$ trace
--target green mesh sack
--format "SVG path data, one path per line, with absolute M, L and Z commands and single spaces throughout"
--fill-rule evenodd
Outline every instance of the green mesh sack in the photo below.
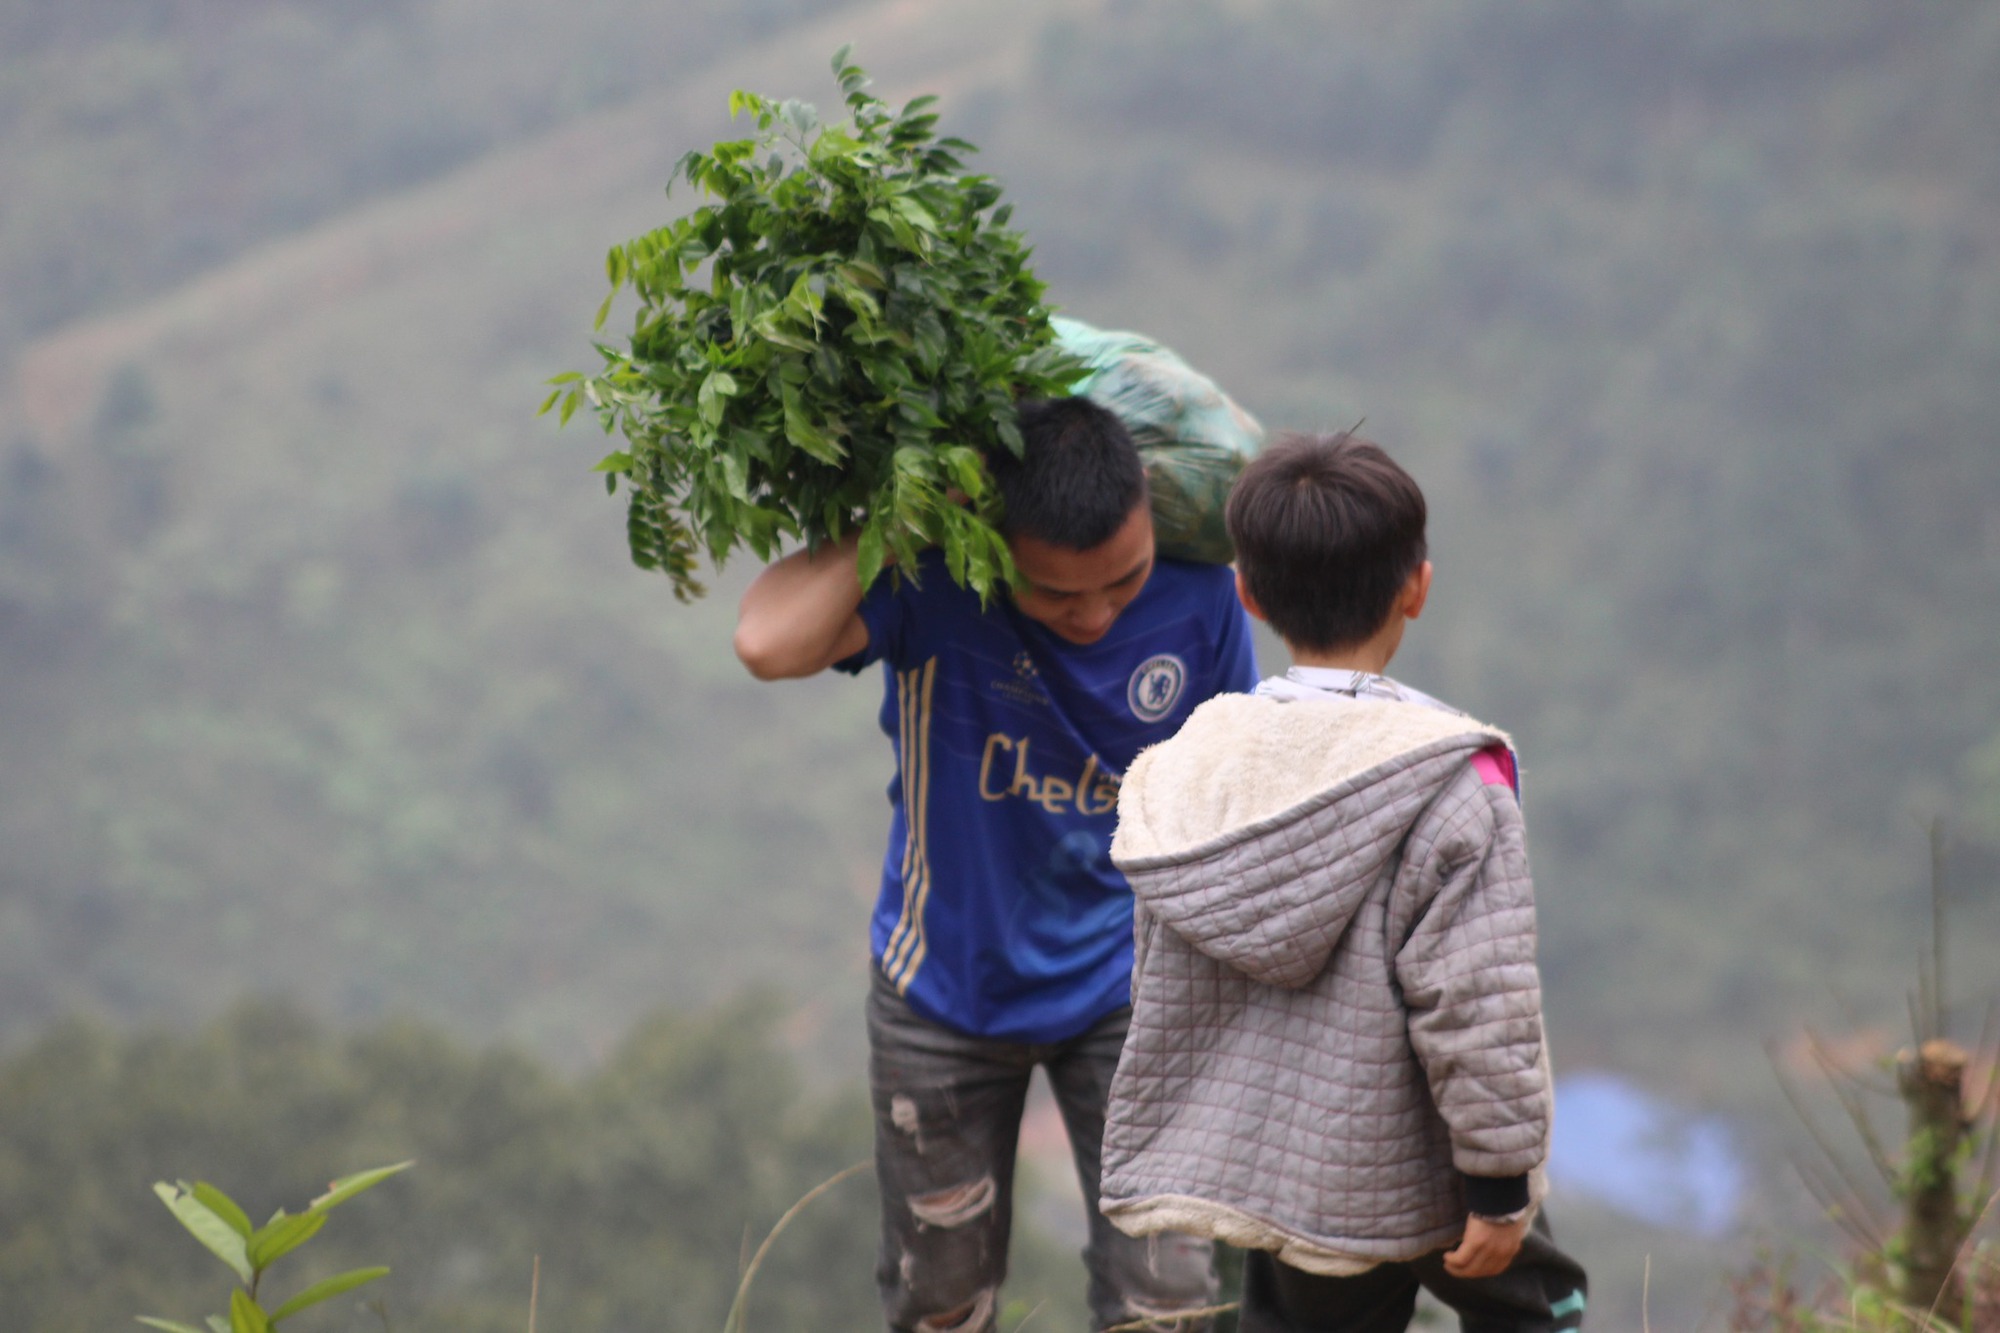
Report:
M 1072 389 L 1116 414 L 1131 433 L 1147 467 L 1158 551 L 1161 556 L 1214 564 L 1229 564 L 1235 556 L 1223 522 L 1224 503 L 1237 474 L 1262 443 L 1262 428 L 1252 416 L 1167 347 L 1136 333 L 1100 330 L 1071 318 L 1052 319 L 1059 348 L 1085 361 L 1090 371 Z

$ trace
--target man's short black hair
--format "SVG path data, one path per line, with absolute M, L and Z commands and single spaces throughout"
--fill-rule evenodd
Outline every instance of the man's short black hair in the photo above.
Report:
M 987 459 L 1005 506 L 1000 530 L 1007 537 L 1028 536 L 1056 546 L 1079 551 L 1094 548 L 1113 537 L 1148 493 L 1144 465 L 1128 432 L 1117 416 L 1084 397 L 1026 401 L 1019 406 L 1019 422 L 1026 449 L 1019 460 L 1001 448 Z
M 1334 651 L 1366 642 L 1387 622 L 1408 579 L 1426 558 L 1426 502 L 1416 482 L 1375 443 L 1344 432 L 1334 435 L 1290 433 L 1281 436 L 1245 467 L 1226 502 L 1225 519 L 1246 589 L 1275 631 L 1292 647 L 1315 652 Z

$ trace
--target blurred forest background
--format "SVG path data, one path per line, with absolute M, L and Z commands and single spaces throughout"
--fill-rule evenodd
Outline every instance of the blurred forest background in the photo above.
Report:
M 1007 189 L 1058 307 L 1169 342 L 1275 427 L 1367 425 L 1429 492 L 1438 589 L 1397 673 L 1512 731 L 1524 757 L 1557 1067 L 1612 1075 L 1733 1127 L 1753 1178 L 1731 1230 L 1683 1235 L 1566 1195 L 1558 1206 L 1602 1290 L 1600 1327 L 1637 1327 L 1641 1260 L 1651 1254 L 1654 1327 L 1695 1327 L 1757 1238 L 1803 1226 L 1770 1059 L 1812 1022 L 1862 1059 L 1891 1049 L 1928 921 L 1928 821 L 1953 829 L 1952 981 L 1969 1037 L 2000 981 L 2000 55 L 2000 1 L 1886 0 L 877 0 L 0 0 L 0 1288 L 37 1333 L 213 1308 L 214 1276 L 146 1186 L 200 1175 L 268 1210 L 340 1172 L 415 1155 L 425 1164 L 334 1220 L 328 1258 L 399 1265 L 379 1291 L 401 1329 L 523 1328 L 530 1256 L 544 1255 L 546 1328 L 719 1328 L 746 1235 L 867 1146 L 858 1096 L 865 935 L 891 764 L 870 682 L 756 686 L 729 655 L 738 566 L 691 609 L 625 562 L 621 508 L 588 472 L 602 441 L 533 416 L 548 374 L 587 367 L 605 249 L 690 205 L 660 193 L 675 158 L 724 134 L 731 87 L 837 105 L 825 59 L 846 40 L 892 100 L 929 91 Z M 756 1317 L 771 1328 L 871 1328 L 872 1200 L 855 1184 L 786 1245 Z M 1077 1309 L 1062 1208 L 1034 1209 L 1017 1286 L 1051 1328 Z

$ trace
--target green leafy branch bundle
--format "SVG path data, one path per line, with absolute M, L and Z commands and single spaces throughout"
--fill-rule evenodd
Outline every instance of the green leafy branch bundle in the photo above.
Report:
M 293 1216 L 280 1209 L 263 1228 L 254 1227 L 240 1205 L 215 1186 L 202 1182 L 156 1183 L 154 1191 L 184 1227 L 237 1275 L 240 1285 L 232 1291 L 228 1316 L 208 1316 L 206 1332 L 187 1323 L 141 1315 L 137 1322 L 166 1333 L 271 1333 L 294 1314 L 387 1275 L 387 1267 L 362 1268 L 341 1273 L 306 1288 L 268 1312 L 259 1298 L 265 1270 L 319 1233 L 331 1209 L 414 1165 L 406 1162 L 352 1174 L 335 1181 L 303 1211 Z
M 1082 363 L 1058 349 L 1026 245 L 991 178 L 962 170 L 965 140 L 936 137 L 935 97 L 917 97 L 897 112 L 867 92 L 868 79 L 843 46 L 831 62 L 852 119 L 823 126 L 812 106 L 736 91 L 730 113 L 754 116 L 758 133 L 683 156 L 673 175 L 714 199 L 683 217 L 610 250 L 600 330 L 617 295 L 629 287 L 639 302 L 628 347 L 600 344 L 601 373 L 558 375 L 542 412 L 559 407 L 564 422 L 586 402 L 627 444 L 597 464 L 614 494 L 622 477 L 629 492 L 628 537 L 634 563 L 669 575 L 682 601 L 701 593 L 694 566 L 701 550 L 718 564 L 740 546 L 768 560 L 786 538 L 817 546 L 858 531 L 860 576 L 867 586 L 891 557 L 907 568 L 925 546 L 940 546 L 953 579 L 988 596 L 1013 570 L 995 526 L 1000 506 L 983 458 L 997 447 L 1020 453 L 1016 397 L 1060 395 L 1084 373 Z

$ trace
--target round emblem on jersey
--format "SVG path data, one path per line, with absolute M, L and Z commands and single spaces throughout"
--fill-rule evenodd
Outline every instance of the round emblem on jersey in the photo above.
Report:
M 1128 701 L 1133 714 L 1145 722 L 1155 722 L 1165 717 L 1179 700 L 1186 685 L 1187 669 L 1181 658 L 1171 654 L 1159 654 L 1148 659 L 1135 670 L 1128 685 Z

